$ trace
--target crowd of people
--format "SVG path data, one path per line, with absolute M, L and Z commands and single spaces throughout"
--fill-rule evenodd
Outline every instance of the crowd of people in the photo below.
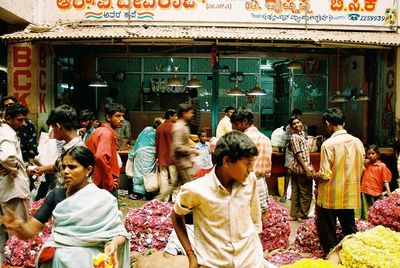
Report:
M 118 135 L 129 145 L 131 139 L 129 130 L 117 131 L 126 128 L 125 109 L 121 104 L 109 103 L 104 106 L 105 121 L 100 125 L 96 124 L 97 119 L 90 110 L 83 110 L 78 114 L 70 105 L 61 105 L 51 111 L 46 122 L 49 128 L 48 138 L 56 139 L 55 148 L 58 154 L 49 164 L 43 165 L 34 160 L 38 154 L 36 132 L 33 122 L 27 119 L 28 109 L 10 95 L 0 101 L 4 111 L 0 127 L 0 236 L 0 262 L 4 263 L 4 246 L 9 235 L 15 235 L 21 239 L 29 239 L 38 234 L 50 217 L 55 220 L 52 233 L 37 256 L 37 267 L 92 267 L 92 259 L 102 251 L 112 259 L 116 267 L 129 267 L 129 236 L 123 224 L 123 218 L 118 206 L 121 160 L 117 152 Z M 196 96 L 194 94 L 190 103 L 180 104 L 176 110 L 167 110 L 163 119 L 157 118 L 141 131 L 128 155 L 132 177 L 132 193 L 128 198 L 147 200 L 153 198 L 174 203 L 171 217 L 174 228 L 174 239 L 188 258 L 190 267 L 274 267 L 264 259 L 260 240 L 261 220 L 265 217 L 268 206 L 268 181 L 271 177 L 273 147 L 270 139 L 254 126 L 254 115 L 250 109 L 228 107 L 218 125 L 216 138 L 210 140 L 205 130 L 200 128 L 195 111 Z M 384 188 L 390 194 L 389 182 L 392 176 L 388 168 L 379 159 L 379 148 L 372 144 L 365 150 L 361 141 L 345 131 L 345 118 L 340 109 L 330 108 L 321 116 L 329 136 L 322 144 L 319 170 L 314 170 L 310 158 L 310 147 L 299 109 L 294 110 L 285 130 L 287 181 L 291 180 L 290 219 L 300 221 L 308 218 L 313 194 L 313 181 L 316 185 L 316 225 L 323 250 L 327 254 L 339 243 L 336 233 L 336 220 L 338 219 L 345 235 L 357 232 L 355 217 L 366 218 L 369 207 L 381 196 Z M 41 182 L 35 198 L 46 198 L 34 217 L 28 217 L 29 204 L 37 179 Z M 147 193 L 145 185 L 146 176 L 157 170 L 159 177 L 159 193 Z M 199 138 L 194 142 L 193 134 Z

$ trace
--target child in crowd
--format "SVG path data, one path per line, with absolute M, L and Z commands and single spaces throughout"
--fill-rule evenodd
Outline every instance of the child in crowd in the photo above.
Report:
M 211 171 L 213 167 L 210 150 L 210 146 L 208 141 L 207 143 L 207 134 L 205 130 L 199 130 L 198 134 L 199 140 L 194 147 L 198 150 L 199 154 L 196 158 L 198 168 L 196 172 L 196 178 L 198 178 L 203 177 L 203 176 Z
M 263 257 L 263 251 L 258 234 L 262 231 L 260 203 L 257 190 L 256 176 L 253 172 L 253 167 L 258 151 L 254 143 L 244 133 L 233 131 L 219 139 L 214 152 L 215 168 L 203 177 L 183 185 L 177 197 L 171 217 L 176 232 L 189 260 L 189 267 L 250 267 L 254 268 L 267 267 L 268 263 Z M 192 247 L 187 235 L 184 216 L 193 211 L 193 216 L 195 240 Z
M 390 190 L 389 183 L 392 177 L 390 170 L 386 167 L 385 163 L 381 162 L 380 158 L 380 154 L 379 147 L 374 144 L 370 144 L 367 149 L 367 158 L 364 163 L 365 167 L 361 182 L 361 203 L 360 219 L 367 220 L 368 218 L 368 211 L 369 207 L 373 205 L 375 201 L 379 199 L 382 193 L 384 187 L 388 195 L 390 195 Z

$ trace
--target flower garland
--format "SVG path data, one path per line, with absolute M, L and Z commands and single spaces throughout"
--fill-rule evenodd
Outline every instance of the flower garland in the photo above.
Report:
M 15 236 L 11 236 L 7 241 L 4 250 L 5 259 L 5 263 L 12 266 L 19 266 L 27 268 L 35 268 L 35 260 L 36 256 L 44 242 L 47 240 L 50 235 L 53 224 L 53 218 L 51 218 L 43 227 L 40 233 L 36 236 L 29 240 L 20 240 Z M 33 202 L 29 211 L 29 218 L 36 214 L 37 211 L 40 207 L 44 201 L 44 199 L 40 199 L 40 200 Z
M 393 194 L 381 200 L 377 200 L 368 210 L 368 221 L 374 225 L 382 225 L 391 229 L 394 231 L 400 232 L 400 194 Z
M 280 248 L 286 248 L 289 246 L 290 226 L 289 219 L 288 210 L 275 202 L 271 195 L 268 200 L 268 206 L 267 213 L 266 217 L 262 221 L 262 227 L 263 231 L 260 235 L 262 246 L 264 251 L 267 250 L 271 251 Z
M 153 200 L 138 208 L 129 210 L 125 218 L 125 228 L 131 235 L 131 251 L 145 252 L 151 249 L 161 250 L 166 246 L 168 239 L 173 227 L 170 216 L 172 206 L 168 202 L 164 202 L 159 200 Z
M 312 254 L 315 258 L 323 258 L 324 254 L 322 246 L 319 239 L 316 224 L 314 219 L 309 219 L 311 220 L 306 220 L 297 228 L 296 233 L 296 237 L 294 242 L 294 246 L 299 252 Z M 357 219 L 355 220 L 358 231 L 361 232 L 373 228 L 373 225 L 366 221 Z M 341 239 L 344 237 L 343 232 L 338 221 L 337 220 L 336 227 L 336 235 Z

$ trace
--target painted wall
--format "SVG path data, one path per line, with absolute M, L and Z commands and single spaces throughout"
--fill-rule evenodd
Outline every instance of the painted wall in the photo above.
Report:
M 35 2 L 42 0 L 0 0 L 0 9 L 1 19 L 10 23 L 17 23 L 23 21 L 30 22 L 34 22 L 35 6 L 36 8 Z

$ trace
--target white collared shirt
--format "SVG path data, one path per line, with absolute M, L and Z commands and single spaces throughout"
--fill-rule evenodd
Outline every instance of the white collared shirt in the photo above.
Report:
M 215 175 L 215 168 L 210 173 L 201 178 L 183 185 L 174 205 L 174 211 L 181 216 L 193 211 L 193 217 L 195 233 L 195 244 L 192 246 L 196 254 L 199 266 L 203 267 L 249 267 L 253 268 L 264 267 L 264 261 L 262 247 L 258 235 L 262 231 L 261 216 L 261 211 L 257 189 L 256 178 L 253 172 L 250 174 L 244 183 L 234 182 L 231 193 L 226 190 Z

